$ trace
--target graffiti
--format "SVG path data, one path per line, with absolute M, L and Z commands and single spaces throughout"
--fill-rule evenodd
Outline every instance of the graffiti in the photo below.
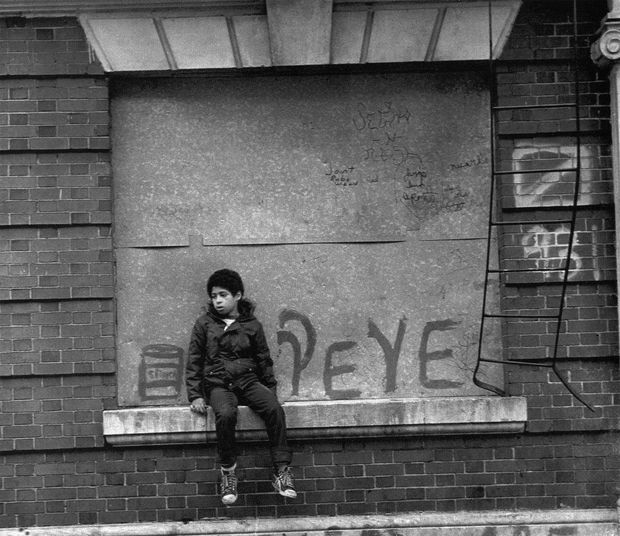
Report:
M 153 344 L 145 346 L 142 350 L 139 374 L 139 394 L 144 400 L 176 397 L 180 391 L 183 378 L 183 359 L 184 353 L 183 349 L 176 346 L 165 344 Z
M 395 342 L 392 347 L 387 338 L 380 331 L 374 322 L 370 318 L 368 322 L 369 326 L 368 337 L 376 339 L 384 353 L 384 357 L 386 364 L 386 377 L 385 392 L 388 393 L 396 391 L 396 377 L 398 361 L 402 344 L 406 329 L 406 317 L 403 316 L 399 321 L 398 329 Z
M 375 130 L 392 128 L 400 124 L 408 124 L 412 117 L 412 114 L 406 107 L 399 109 L 390 102 L 385 102 L 381 107 L 375 110 L 369 110 L 364 103 L 358 103 L 356 113 L 353 118 L 353 124 L 357 130 Z
M 421 157 L 406 146 L 396 142 L 402 137 L 393 137 L 387 136 L 383 139 L 372 139 L 373 145 L 364 148 L 364 154 L 363 159 L 366 161 L 391 165 L 396 169 L 395 178 L 401 177 L 404 181 L 408 174 L 414 172 L 419 175 L 426 176 L 426 170 L 421 165 Z
M 360 180 L 356 178 L 354 173 L 356 169 L 354 166 L 350 166 L 341 168 L 333 168 L 330 162 L 329 165 L 329 169 L 325 174 L 334 185 L 341 186 L 357 186 Z
M 334 353 L 350 350 L 358 344 L 353 341 L 342 341 L 331 344 L 327 350 L 323 375 L 324 386 L 326 395 L 333 399 L 348 399 L 359 398 L 361 393 L 358 389 L 337 390 L 332 387 L 332 381 L 334 377 L 345 374 L 355 372 L 356 368 L 355 364 L 347 364 L 335 366 L 332 363 Z
M 577 165 L 577 148 L 573 145 L 558 145 L 558 141 L 550 140 L 524 141 L 513 150 L 512 157 L 514 164 L 514 202 L 516 207 L 563 206 L 571 205 L 573 201 L 573 189 L 575 181 L 575 173 L 574 169 Z M 588 169 L 584 169 L 581 174 L 581 190 L 578 201 L 582 204 L 590 204 L 593 196 L 587 193 L 591 188 L 592 174 Z M 588 160 L 594 156 L 589 146 L 582 146 L 580 155 L 581 167 L 586 167 Z M 531 173 L 537 169 L 544 170 L 540 173 Z
M 183 380 L 184 350 L 177 346 L 166 344 L 151 344 L 142 348 L 139 370 L 139 393 L 142 400 L 175 398 L 180 394 Z M 318 338 L 316 329 L 306 315 L 292 309 L 284 309 L 279 313 L 276 337 L 280 356 L 284 347 L 289 347 L 292 355 L 291 396 L 299 396 L 302 376 L 315 356 Z M 322 370 L 324 394 L 331 399 L 353 399 L 362 397 L 362 390 L 336 388 L 334 384 L 336 379 L 356 372 L 359 368 L 355 362 L 355 352 L 359 345 L 356 340 L 332 341 L 326 349 Z M 437 390 L 460 387 L 463 383 L 444 378 L 432 378 L 429 369 L 432 362 L 443 360 L 450 360 L 451 365 L 461 369 L 467 365 L 459 362 L 451 348 L 429 352 L 429 341 L 432 333 L 454 330 L 461 323 L 450 319 L 426 322 L 419 347 L 419 378 L 423 387 Z M 407 318 L 403 316 L 399 319 L 393 344 L 372 319 L 368 319 L 367 338 L 375 340 L 381 350 L 385 371 L 383 390 L 387 394 L 397 391 L 398 365 L 407 330 Z
M 450 164 L 450 168 L 453 170 L 469 168 L 487 164 L 489 162 L 489 158 L 479 153 L 474 157 L 462 162 L 454 163 Z
M 448 319 L 439 321 L 427 322 L 422 334 L 419 353 L 420 380 L 423 386 L 433 389 L 447 389 L 460 387 L 464 383 L 443 379 L 433 379 L 429 378 L 428 369 L 429 364 L 433 361 L 447 359 L 453 359 L 453 351 L 450 349 L 429 352 L 427 348 L 430 335 L 434 331 L 446 331 L 454 329 L 461 323 Z
M 280 346 L 285 343 L 292 345 L 293 355 L 292 395 L 296 397 L 299 393 L 299 385 L 301 373 L 309 364 L 315 349 L 316 341 L 316 331 L 308 318 L 294 310 L 284 309 L 279 316 L 279 326 L 281 330 L 289 321 L 297 321 L 301 323 L 306 333 L 306 346 L 303 358 L 301 354 L 301 345 L 297 337 L 291 331 L 277 331 L 277 341 Z
M 280 346 L 289 344 L 293 355 L 292 396 L 298 396 L 302 372 L 307 368 L 313 358 L 317 340 L 317 333 L 308 317 L 296 311 L 285 309 L 279 314 L 279 330 L 277 334 L 277 341 Z M 453 350 L 448 348 L 436 351 L 429 351 L 428 347 L 431 334 L 438 331 L 447 331 L 455 329 L 461 323 L 450 319 L 427 322 L 423 332 L 419 351 L 421 384 L 425 387 L 432 389 L 449 389 L 459 387 L 464 383 L 440 378 L 430 378 L 428 370 L 430 362 L 441 360 L 455 361 Z M 323 384 L 326 395 L 332 399 L 347 399 L 360 398 L 361 392 L 357 389 L 334 389 L 333 380 L 337 377 L 355 372 L 357 368 L 354 363 L 333 364 L 338 353 L 351 352 L 359 345 L 354 341 L 337 341 L 329 345 L 326 352 L 323 370 Z M 385 378 L 384 393 L 391 393 L 397 390 L 398 363 L 406 331 L 406 316 L 399 320 L 395 341 L 392 345 L 372 319 L 368 319 L 368 337 L 376 340 L 383 353 L 383 358 L 385 365 Z M 298 321 L 305 333 L 306 347 L 302 356 L 302 344 L 294 332 L 282 329 L 288 322 Z
M 521 240 L 524 258 L 533 260 L 535 268 L 539 270 L 552 270 L 543 272 L 543 276 L 546 281 L 562 281 L 568 250 L 567 244 L 570 234 L 570 229 L 568 225 L 563 224 L 555 226 L 537 224 L 527 228 L 525 233 Z M 574 279 L 580 272 L 584 271 L 584 261 L 582 257 L 585 248 L 591 249 L 590 255 L 595 263 L 597 258 L 596 243 L 593 237 L 590 244 L 581 245 L 579 241 L 579 234 L 575 233 L 571 250 L 570 269 L 568 276 L 569 280 Z M 593 277 L 596 281 L 602 278 L 601 271 L 594 265 Z M 592 225 L 592 238 L 598 229 L 596 225 Z
M 407 208 L 423 219 L 439 212 L 458 212 L 464 208 L 470 192 L 464 191 L 459 185 L 444 185 L 437 188 L 432 188 L 421 181 L 416 185 L 407 186 L 402 195 L 403 202 Z

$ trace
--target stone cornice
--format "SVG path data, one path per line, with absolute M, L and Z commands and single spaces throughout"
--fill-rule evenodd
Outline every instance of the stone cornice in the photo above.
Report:
M 238 8 L 248 6 L 265 8 L 266 0 L 0 0 L 0 17 L 15 16 L 32 17 L 59 16 L 74 16 L 87 13 L 118 12 L 136 12 L 206 10 L 232 8 Z M 364 3 L 381 4 L 418 4 L 430 7 L 447 4 L 455 0 L 371 0 L 371 2 L 361 2 L 357 0 L 334 0 L 333 4 L 360 4 Z M 456 0 L 466 4 L 486 4 L 486 0 Z

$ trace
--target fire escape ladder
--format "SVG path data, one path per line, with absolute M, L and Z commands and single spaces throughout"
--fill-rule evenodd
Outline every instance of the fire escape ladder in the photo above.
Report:
M 491 175 L 490 186 L 488 231 L 486 247 L 486 262 L 477 361 L 473 376 L 473 384 L 502 396 L 508 395 L 503 388 L 482 379 L 481 364 L 489 363 L 551 368 L 559 380 L 573 396 L 592 411 L 594 410 L 569 383 L 558 369 L 558 356 L 574 240 L 581 180 L 581 138 L 579 85 L 577 0 L 572 1 L 574 100 L 567 103 L 540 104 L 498 105 L 498 63 L 509 66 L 510 60 L 503 61 L 493 57 L 492 0 L 489 0 L 489 54 L 490 102 L 490 171 Z M 498 169 L 499 157 L 499 139 L 506 139 L 507 135 L 499 133 L 499 115 L 528 110 L 549 110 L 555 108 L 573 110 L 574 131 L 570 133 L 576 147 L 574 165 L 570 167 L 552 168 L 537 165 L 535 169 L 513 169 Z M 558 224 L 568 228 L 568 240 L 565 257 L 560 266 L 549 267 L 544 263 L 522 266 L 511 266 L 510 258 L 493 262 L 492 255 L 495 241 L 508 225 L 515 227 Z M 542 361 L 538 359 L 502 359 L 483 355 L 486 325 L 493 318 L 505 323 L 507 319 L 518 319 L 555 322 L 553 342 L 549 357 Z M 500 198 L 507 190 L 516 196 L 515 176 L 529 176 L 540 181 L 548 174 L 561 172 L 574 174 L 571 196 L 573 204 L 562 206 L 563 218 L 548 217 L 556 211 L 537 206 L 534 218 L 518 219 L 518 210 L 504 210 Z M 554 273 L 561 290 L 556 310 L 539 314 L 535 312 L 510 314 L 489 311 L 491 276 L 495 276 L 500 290 L 517 277 L 521 284 L 530 284 L 544 281 L 545 274 Z M 546 134 L 528 134 L 527 138 L 550 137 Z M 505 178 L 513 178 L 507 188 L 501 181 Z

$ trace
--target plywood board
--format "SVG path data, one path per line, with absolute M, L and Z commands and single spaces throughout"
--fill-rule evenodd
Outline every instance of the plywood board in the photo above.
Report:
M 484 275 L 484 241 L 451 241 L 381 244 L 314 244 L 253 247 L 203 247 L 143 249 L 125 248 L 117 250 L 118 276 L 118 323 L 119 405 L 184 403 L 183 370 L 191 328 L 206 302 L 205 282 L 212 271 L 226 266 L 240 271 L 244 278 L 247 296 L 257 302 L 257 316 L 263 322 L 275 363 L 280 396 L 283 400 L 306 399 L 310 400 L 471 395 L 485 393 L 472 384 L 472 374 L 477 358 L 477 342 Z M 499 343 L 497 331 L 487 338 L 487 351 L 496 358 Z M 500 370 L 497 376 L 485 380 L 501 386 Z
M 206 245 L 365 242 L 430 239 L 477 238 L 486 235 L 488 180 L 488 93 L 482 75 L 455 72 L 202 79 L 156 79 L 116 82 L 112 101 L 115 187 L 115 243 L 117 247 L 169 246 L 188 245 L 190 235 L 202 236 Z

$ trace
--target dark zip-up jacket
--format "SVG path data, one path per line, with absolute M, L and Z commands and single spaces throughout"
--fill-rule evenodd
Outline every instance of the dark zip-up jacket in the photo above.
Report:
M 259 381 L 271 389 L 277 385 L 273 372 L 273 363 L 262 325 L 253 314 L 253 304 L 245 299 L 241 299 L 238 306 L 240 316 L 228 327 L 211 306 L 207 312 L 199 317 L 194 324 L 190 340 L 186 370 L 186 382 L 188 398 L 190 402 L 198 398 L 208 398 L 209 391 L 214 386 L 243 389 L 253 382 Z

